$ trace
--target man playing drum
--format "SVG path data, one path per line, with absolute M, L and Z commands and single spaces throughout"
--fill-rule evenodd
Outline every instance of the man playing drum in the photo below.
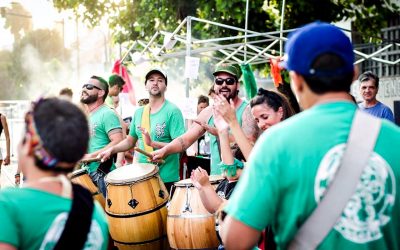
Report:
M 90 138 L 88 152 L 83 159 L 94 158 L 98 155 L 99 152 L 107 149 L 120 142 L 123 137 L 120 121 L 116 113 L 106 105 L 104 103 L 108 93 L 108 83 L 103 78 L 96 76 L 92 76 L 87 83 L 82 86 L 81 102 L 87 105 L 87 109 L 89 113 L 90 133 Z M 104 178 L 106 174 L 116 168 L 112 159 L 101 164 L 98 162 L 92 162 L 88 164 L 88 168 L 89 174 L 93 181 L 97 186 L 105 198 L 106 196 L 106 186 L 105 188 Z
M 23 249 L 27 250 L 46 249 L 106 249 L 108 238 L 108 228 L 105 216 L 99 204 L 94 204 L 90 193 L 85 189 L 79 186 L 72 186 L 66 176 L 75 166 L 85 153 L 88 145 L 89 133 L 88 125 L 85 115 L 75 105 L 68 101 L 55 98 L 40 99 L 27 114 L 25 119 L 26 125 L 23 139 L 18 148 L 18 163 L 26 178 L 23 188 L 7 188 L 0 191 L 0 250 Z
M 182 113 L 177 106 L 165 99 L 165 92 L 167 89 L 167 76 L 161 69 L 153 69 L 146 74 L 145 86 L 149 94 L 149 104 L 139 108 L 136 110 L 131 123 L 129 135 L 123 141 L 100 154 L 101 160 L 107 160 L 113 154 L 120 152 L 124 152 L 135 146 L 136 143 L 139 139 L 139 148 L 143 149 L 147 152 L 153 151 L 153 148 L 159 148 L 163 147 L 176 138 L 184 133 L 184 122 Z M 167 157 L 164 163 L 159 166 L 160 170 L 160 175 L 168 191 L 174 182 L 179 181 L 179 154 L 175 153 Z M 148 131 L 151 137 L 151 145 L 146 144 L 142 131 Z M 142 163 L 146 163 L 150 160 L 146 156 L 139 154 L 138 162 Z

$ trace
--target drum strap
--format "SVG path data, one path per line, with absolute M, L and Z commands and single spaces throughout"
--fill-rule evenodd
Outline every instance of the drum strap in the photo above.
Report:
M 90 229 L 92 220 L 92 216 L 94 208 L 94 204 L 92 196 L 90 192 L 86 189 L 81 186 L 76 184 L 72 184 L 73 194 L 72 207 L 68 217 L 63 231 L 57 243 L 54 248 L 54 250 L 63 250 L 78 249 L 82 249 L 87 239 Z
M 309 217 L 300 228 L 289 246 L 288 250 L 303 250 L 316 249 L 335 225 L 350 199 L 356 191 L 359 180 L 365 168 L 374 149 L 381 127 L 381 120 L 377 118 L 357 110 L 354 117 L 346 147 L 338 169 L 333 179 L 325 193 L 323 198 Z

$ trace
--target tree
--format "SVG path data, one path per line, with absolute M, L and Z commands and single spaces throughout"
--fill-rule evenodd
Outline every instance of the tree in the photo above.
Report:
M 182 0 L 161 0 L 157 1 L 139 0 L 121 0 L 117 2 L 113 0 L 98 1 L 94 0 L 53 0 L 55 7 L 61 10 L 71 9 L 80 17 L 91 26 L 98 25 L 103 18 L 107 18 L 116 42 L 121 43 L 125 41 L 140 39 L 147 39 L 157 30 L 173 30 L 182 19 L 189 15 L 240 27 L 244 27 L 246 0 L 217 0 L 213 1 L 201 0 L 186 1 Z M 286 1 L 285 12 L 285 29 L 294 28 L 315 20 L 330 22 L 346 19 L 353 20 L 356 28 L 369 40 L 370 36 L 378 37 L 380 29 L 384 27 L 389 16 L 398 13 L 399 7 L 394 4 L 389 4 L 387 0 L 300 0 L 298 1 Z M 279 26 L 282 0 L 251 0 L 249 11 L 249 29 L 257 31 L 265 31 L 278 30 Z M 206 27 L 198 25 L 194 27 L 193 33 L 198 37 L 206 37 L 209 33 L 215 36 L 230 35 L 232 31 L 218 29 L 212 26 Z
M 11 8 L 1 7 L 1 17 L 5 18 L 6 20 L 5 24 L 5 28 L 10 30 L 14 37 L 15 41 L 19 41 L 21 38 L 23 34 L 27 34 L 28 32 L 32 30 L 32 17 L 30 14 L 20 3 L 16 2 L 11 2 L 12 6 Z

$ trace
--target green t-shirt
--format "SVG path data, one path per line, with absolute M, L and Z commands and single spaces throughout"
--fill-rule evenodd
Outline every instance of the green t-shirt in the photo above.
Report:
M 108 133 L 114 129 L 121 129 L 121 125 L 118 117 L 114 111 L 105 105 L 101 107 L 93 113 L 91 113 L 89 117 L 90 131 L 90 136 L 88 152 L 91 153 L 101 149 L 108 145 L 110 141 Z M 88 165 L 90 172 L 96 171 L 99 165 L 99 162 L 93 162 Z M 114 164 L 111 169 L 115 168 Z
M 168 143 L 181 135 L 185 132 L 183 116 L 181 112 L 177 106 L 167 100 L 165 100 L 164 104 L 158 112 L 150 115 L 150 131 L 149 133 L 153 141 Z M 160 176 L 164 182 L 174 182 L 179 180 L 179 153 L 175 153 L 167 156 L 165 159 L 165 163 L 159 166 L 160 170 Z M 144 107 L 141 107 L 136 110 L 131 123 L 130 130 L 130 135 L 138 140 L 140 148 L 144 150 L 142 134 L 138 128 L 141 124 L 143 111 Z M 138 154 L 138 162 L 143 163 L 148 163 L 147 157 L 142 154 Z
M 218 144 L 217 137 L 209 133 L 210 141 L 210 150 L 211 154 L 210 169 L 210 175 L 218 175 L 222 174 L 222 172 L 219 166 L 219 164 L 221 161 L 219 146 Z M 241 127 L 242 123 L 242 115 L 244 111 L 248 104 L 247 100 L 243 100 L 243 101 L 239 107 L 236 111 L 236 116 Z M 213 117 L 212 115 L 208 122 L 209 126 L 215 126 Z
M 18 249 L 30 250 L 47 249 L 52 249 L 60 237 L 72 205 L 72 200 L 43 191 L 29 188 L 7 188 L 0 191 L 0 242 L 9 244 Z M 100 205 L 96 202 L 95 208 L 93 215 L 90 232 L 84 249 L 107 249 L 108 239 L 108 227 L 106 217 Z
M 245 224 L 257 230 L 262 230 L 268 225 L 272 225 L 278 249 L 286 249 L 292 239 L 299 228 L 315 208 L 323 196 L 326 188 L 333 178 L 342 157 L 356 107 L 352 102 L 333 102 L 318 105 L 276 125 L 263 133 L 257 142 L 250 156 L 249 163 L 245 169 L 226 209 L 228 214 Z M 382 127 L 375 148 L 368 165 L 364 171 L 357 189 L 335 226 L 321 244 L 318 249 L 400 249 L 400 192 L 396 192 L 396 183 L 400 183 L 400 129 L 395 125 L 387 121 L 382 121 Z

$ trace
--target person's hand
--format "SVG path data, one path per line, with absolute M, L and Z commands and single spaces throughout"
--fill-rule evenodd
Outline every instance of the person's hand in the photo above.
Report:
M 152 158 L 150 160 L 153 162 L 158 162 L 164 158 L 165 156 L 165 152 L 162 147 L 161 149 L 153 151 L 154 152 L 150 152 L 148 153 L 152 155 Z
M 223 119 L 229 124 L 237 120 L 235 107 L 233 102 L 231 99 L 229 103 L 226 99 L 226 98 L 221 95 L 217 95 L 214 100 L 215 100 L 213 107 L 213 111 L 214 110 L 219 114 L 220 114 Z
M 194 186 L 199 190 L 206 186 L 211 185 L 209 181 L 209 177 L 207 171 L 201 168 L 201 167 L 195 168 L 197 169 L 192 170 L 191 177 L 190 177 L 192 181 Z
M 7 155 L 4 160 L 4 165 L 9 165 L 10 163 L 10 157 L 11 156 Z
M 145 143 L 147 144 L 145 145 L 151 146 L 152 142 L 151 138 L 148 132 L 145 128 L 138 126 L 138 128 L 141 132 Z
M 15 176 L 15 184 L 16 186 L 20 185 L 20 173 L 17 173 Z
M 215 106 L 213 107 L 213 111 L 214 123 L 215 125 L 218 130 L 219 131 L 223 131 L 227 130 L 229 126 L 227 122 L 226 122 L 222 116 L 215 108 Z
M 202 122 L 198 120 L 192 120 L 199 125 L 209 133 L 215 136 L 219 135 L 218 134 L 218 130 L 215 128 L 216 127 L 210 126 L 206 123 Z
M 113 152 L 113 147 L 112 147 L 108 148 L 108 149 L 101 152 L 97 155 L 97 158 L 101 159 L 101 162 L 105 162 L 106 161 L 110 158 L 113 153 L 112 150 Z

